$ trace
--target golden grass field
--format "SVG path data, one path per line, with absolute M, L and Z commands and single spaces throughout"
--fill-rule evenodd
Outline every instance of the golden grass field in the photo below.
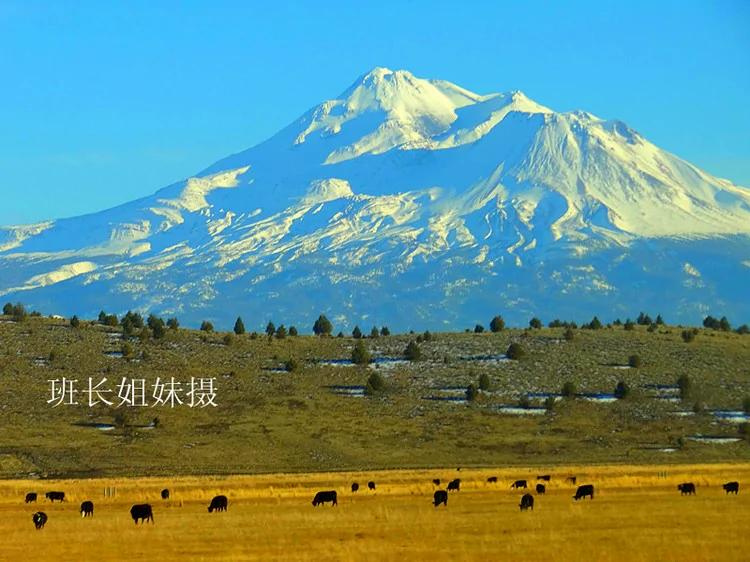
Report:
M 0 481 L 0 557 L 3 561 L 64 560 L 88 561 L 193 560 L 231 561 L 244 560 L 577 560 L 710 560 L 725 561 L 750 559 L 750 496 L 743 484 L 750 481 L 750 464 L 703 465 L 600 466 L 539 468 L 397 470 L 365 473 L 319 473 L 246 476 L 25 481 Z M 520 491 L 510 490 L 510 483 L 519 477 L 534 481 L 538 473 L 552 473 L 546 496 L 537 496 L 534 512 L 519 512 Z M 432 507 L 433 477 L 445 481 L 457 477 L 462 479 L 462 491 L 451 494 L 447 507 Z M 153 504 L 155 523 L 135 526 L 129 516 L 130 505 L 143 502 Z M 596 499 L 573 502 L 574 487 L 563 479 L 576 474 L 579 482 L 596 485 Z M 339 506 L 311 507 L 314 491 L 334 489 L 339 492 Z M 227 494 L 230 504 L 227 513 L 206 513 L 209 501 L 216 494 Z M 45 529 L 36 532 L 30 518 L 37 509 L 46 512 L 50 518 Z M 92 519 L 81 519 L 78 511 L 81 501 L 93 499 L 96 513 Z M 49 490 L 64 490 L 69 501 L 52 505 L 42 497 Z M 697 486 L 697 496 L 681 497 L 675 485 L 692 480 Z M 740 494 L 727 496 L 720 486 L 728 480 L 740 480 Z M 39 503 L 25 505 L 23 499 L 28 490 L 40 493 Z M 171 489 L 172 498 L 165 502 L 158 497 L 163 486 Z M 104 498 L 106 486 L 117 488 L 115 498 Z M 356 480 L 363 489 L 353 495 L 348 488 Z M 370 478 L 378 484 L 375 493 L 365 489 Z M 486 484 L 486 477 L 497 475 L 498 484 Z

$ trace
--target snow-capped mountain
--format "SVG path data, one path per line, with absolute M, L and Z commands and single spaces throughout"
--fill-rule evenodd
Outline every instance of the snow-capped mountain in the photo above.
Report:
M 532 315 L 578 319 L 635 315 L 640 309 L 664 314 L 668 319 L 696 322 L 706 311 L 748 319 L 750 307 L 744 293 L 750 279 L 750 190 L 712 176 L 654 145 L 620 121 L 602 119 L 583 111 L 558 113 L 529 99 L 519 91 L 481 96 L 446 81 L 421 79 L 405 71 L 374 68 L 338 97 L 320 104 L 265 142 L 217 162 L 191 178 L 163 188 L 151 196 L 92 215 L 0 229 L 0 299 L 25 302 L 44 311 L 91 316 L 103 309 L 120 313 L 130 308 L 177 316 L 187 323 L 209 318 L 225 326 L 240 313 L 252 326 L 271 319 L 306 327 L 323 311 L 341 327 L 376 323 L 398 328 L 463 328 L 499 313 L 521 324 Z

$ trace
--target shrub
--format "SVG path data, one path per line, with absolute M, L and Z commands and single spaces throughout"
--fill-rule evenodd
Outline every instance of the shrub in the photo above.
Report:
M 697 330 L 693 329 L 688 329 L 690 330 L 683 330 L 681 334 L 682 339 L 685 343 L 689 343 L 693 341 L 694 340 L 697 333 Z
M 490 330 L 494 333 L 500 332 L 505 329 L 505 323 L 502 317 L 498 315 L 493 318 L 490 323 Z
M 235 334 L 239 336 L 245 334 L 245 328 L 244 323 L 241 317 L 238 316 L 234 325 L 234 329 L 233 330 Z
M 223 342 L 225 346 L 231 346 L 234 342 L 234 338 L 233 334 L 229 333 L 228 333 L 223 336 Z
M 563 335 L 566 341 L 573 341 L 575 338 L 575 332 L 569 327 L 567 327 Z
M 178 319 L 173 317 L 167 320 L 167 326 L 170 330 L 174 331 L 178 330 L 180 325 Z
M 629 319 L 627 319 L 624 325 L 624 330 L 629 331 L 633 331 L 635 328 L 635 324 Z
M 743 400 L 743 408 L 744 412 L 750 414 L 750 396 L 745 396 Z
M 679 389 L 681 399 L 685 399 L 689 397 L 691 390 L 691 382 L 689 377 L 686 373 L 678 377 L 677 381 L 677 385 Z
M 570 398 L 575 396 L 576 392 L 576 386 L 572 381 L 568 381 L 563 384 L 561 391 L 561 395 L 566 398 Z
M 641 358 L 637 355 L 631 355 L 628 359 L 628 365 L 632 368 L 640 368 L 642 364 Z
M 601 322 L 596 315 L 595 315 L 589 323 L 588 326 L 589 329 L 594 330 L 602 329 L 603 326 Z
M 750 334 L 750 327 L 746 324 L 744 324 L 737 328 L 736 333 L 741 335 L 745 335 Z
M 521 345 L 517 343 L 511 343 L 506 351 L 506 355 L 508 359 L 515 360 L 521 360 L 525 355 L 525 351 Z
M 300 369 L 300 365 L 297 359 L 293 358 L 289 358 L 284 364 L 284 367 L 287 372 L 294 372 Z
M 478 398 L 479 392 L 476 386 L 472 382 L 467 388 L 465 392 L 466 400 L 469 402 L 473 402 Z
M 370 375 L 367 380 L 365 392 L 368 394 L 376 392 L 381 392 L 385 390 L 386 386 L 385 380 L 380 373 L 376 372 Z
M 491 386 L 491 384 L 489 376 L 487 373 L 482 373 L 479 378 L 478 385 L 479 385 L 479 389 L 483 391 L 489 391 Z
M 740 436 L 746 440 L 750 441 L 750 423 L 744 422 L 738 425 L 738 432 Z
M 205 320 L 201 323 L 200 329 L 201 331 L 211 333 L 209 332 L 213 332 L 214 328 L 213 324 L 209 321 Z
M 619 381 L 616 386 L 614 392 L 614 396 L 618 399 L 624 399 L 628 397 L 630 393 L 630 389 L 625 381 Z
M 70 320 L 70 326 L 73 328 L 79 328 L 81 324 L 79 319 L 75 314 Z
M 474 328 L 474 332 L 475 334 L 479 334 L 484 332 L 484 328 L 482 325 L 478 324 L 476 324 Z
M 365 346 L 363 340 L 358 340 L 352 352 L 352 363 L 359 365 L 365 365 L 371 363 L 371 356 L 369 352 Z
M 658 314 L 655 321 L 655 324 L 660 325 L 664 325 L 665 323 L 661 315 L 659 314 Z
M 298 336 L 298 331 L 295 326 L 290 326 L 289 331 L 289 336 L 294 337 Z
M 555 406 L 556 401 L 554 397 L 550 396 L 545 399 L 544 404 L 545 409 L 549 412 L 553 410 Z
M 542 327 L 542 323 L 540 319 L 536 317 L 533 317 L 529 322 L 529 326 L 533 329 L 541 329 Z
M 13 313 L 13 307 L 12 303 L 9 302 L 4 305 L 3 310 L 3 315 L 7 316 L 11 316 Z
M 414 341 L 410 341 L 405 349 L 404 354 L 405 358 L 410 361 L 418 361 L 422 359 L 421 350 L 418 344 Z
M 522 395 L 519 399 L 519 407 L 526 409 L 527 409 L 531 407 L 531 403 L 529 397 L 526 395 Z
M 283 324 L 281 324 L 276 330 L 276 331 L 275 335 L 277 339 L 282 339 L 286 338 L 287 334 L 287 330 Z
M 276 331 L 276 328 L 273 322 L 269 321 L 266 327 L 265 331 L 268 337 L 273 337 Z
M 649 325 L 647 331 L 650 333 L 657 331 L 658 327 L 656 323 L 653 323 Z
M 125 359 L 128 359 L 132 357 L 134 353 L 133 347 L 127 342 L 123 342 L 120 347 L 120 351 L 122 355 Z

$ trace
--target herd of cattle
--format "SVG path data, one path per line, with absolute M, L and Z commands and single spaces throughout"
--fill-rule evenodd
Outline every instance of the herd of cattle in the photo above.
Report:
M 135 524 L 149 522 L 154 523 L 153 510 L 151 504 L 134 504 L 129 511 Z M 445 490 L 439 489 L 434 492 L 432 504 L 436 507 L 442 505 L 447 507 L 449 491 L 460 492 L 461 479 L 457 478 L 448 482 Z M 311 502 L 314 507 L 328 503 L 334 506 L 338 505 L 336 490 L 318 491 Z M 208 507 L 208 513 L 227 511 L 229 501 L 224 494 L 213 497 Z M 577 486 L 573 500 L 589 498 L 594 500 L 594 486 L 590 484 Z M 535 499 L 531 493 L 524 493 L 520 501 L 519 507 L 521 511 L 533 510 Z M 544 495 L 547 487 L 543 482 L 551 482 L 551 475 L 538 475 L 535 490 L 537 495 Z M 47 514 L 40 511 L 33 514 L 32 520 L 37 530 L 43 529 L 48 519 Z M 80 511 L 82 518 L 93 517 L 95 504 L 88 500 L 81 503 Z M 677 485 L 681 495 L 696 495 L 696 486 L 691 481 Z M 45 499 L 52 503 L 65 501 L 65 493 L 60 491 L 50 491 L 45 494 Z M 739 494 L 739 485 L 738 481 L 726 482 L 722 487 L 726 494 Z M 524 478 L 513 482 L 509 488 L 516 490 L 527 490 L 530 484 Z M 37 493 L 31 492 L 25 495 L 25 503 L 37 503 Z M 576 486 L 578 479 L 574 476 L 566 477 L 566 483 Z M 164 488 L 160 495 L 163 500 L 170 499 L 170 491 Z M 499 481 L 495 475 L 486 479 L 487 484 L 495 484 Z M 351 486 L 351 493 L 358 493 L 360 486 L 355 481 Z M 371 481 L 366 485 L 370 491 L 376 491 L 376 483 Z M 438 488 L 441 484 L 441 479 L 433 479 L 432 484 Z

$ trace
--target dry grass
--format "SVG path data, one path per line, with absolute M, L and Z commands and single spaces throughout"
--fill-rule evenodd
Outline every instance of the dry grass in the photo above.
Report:
M 384 471 L 375 473 L 317 473 L 255 476 L 69 480 L 65 481 L 6 481 L 0 483 L 0 560 L 217 560 L 567 560 L 747 560 L 750 501 L 743 487 L 739 496 L 726 496 L 720 486 L 728 480 L 750 481 L 750 464 L 667 466 L 592 466 L 465 470 L 445 469 Z M 509 489 L 510 481 L 548 472 L 554 474 L 546 495 L 538 497 L 535 512 L 520 513 L 517 506 L 520 493 Z M 433 478 L 447 479 L 462 477 L 462 491 L 450 496 L 448 507 L 432 508 Z M 23 504 L 26 491 L 64 490 L 70 499 L 64 504 Z M 128 515 L 130 504 L 148 500 L 154 506 L 155 524 L 135 527 Z M 597 494 L 595 501 L 572 501 L 573 486 L 564 482 L 565 475 L 576 474 L 580 483 L 595 483 Z M 312 507 L 309 500 L 318 489 L 336 489 L 339 493 L 339 507 Z M 208 514 L 205 509 L 212 495 L 223 493 L 231 499 L 228 513 Z M 96 504 L 95 518 L 82 520 L 77 512 L 81 500 L 92 499 Z M 695 482 L 698 488 L 696 497 L 680 497 L 675 484 L 687 480 Z M 377 481 L 377 492 L 362 490 L 355 496 L 348 491 L 352 480 L 364 484 L 370 479 Z M 50 516 L 46 529 L 36 532 L 30 514 L 41 509 Z M 115 486 L 118 496 L 108 499 L 103 497 L 104 486 Z M 159 500 L 159 491 L 166 486 L 172 490 L 172 500 Z M 499 476 L 498 484 L 486 484 L 487 476 Z

